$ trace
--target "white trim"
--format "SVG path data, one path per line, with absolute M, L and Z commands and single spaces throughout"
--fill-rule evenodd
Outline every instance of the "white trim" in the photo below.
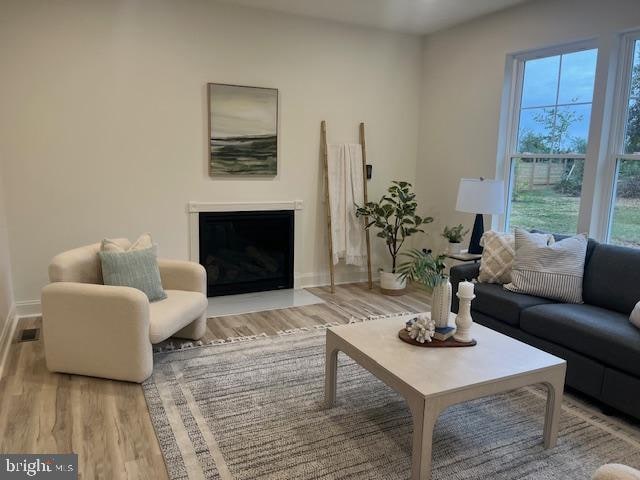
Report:
M 515 122 L 513 118 L 515 112 L 514 105 L 520 102 L 517 93 L 519 88 L 521 75 L 518 74 L 522 63 L 513 55 L 507 55 L 505 69 L 505 77 L 501 102 L 501 107 L 499 124 L 498 143 L 496 163 L 496 172 L 495 179 L 504 181 L 505 187 L 505 212 L 501 215 L 493 215 L 491 221 L 492 229 L 497 230 L 506 230 L 509 213 L 510 204 L 509 200 L 511 189 L 511 158 L 508 153 L 511 149 L 514 134 L 513 130 L 513 126 Z
M 613 96 L 613 117 L 610 122 L 611 126 L 607 136 L 608 146 L 606 157 L 603 163 L 602 188 L 603 196 L 607 201 L 600 210 L 599 223 L 604 241 L 608 243 L 610 242 L 615 204 L 618 163 L 619 159 L 640 160 L 640 155 L 632 154 L 624 154 L 624 139 L 628 114 L 628 104 L 631 94 L 631 80 L 634 57 L 635 42 L 640 40 L 640 31 L 636 30 L 624 34 L 619 37 L 619 45 L 615 72 L 616 76 L 614 81 L 615 89 Z
M 519 153 L 511 155 L 511 159 L 516 158 L 520 158 L 524 159 L 528 158 L 539 159 L 580 159 L 584 160 L 587 154 L 575 154 L 571 153 L 563 154 L 559 153 L 551 154 L 546 154 L 524 153 Z
M 532 49 L 513 53 L 511 57 L 523 61 L 559 55 L 592 49 L 597 47 L 597 38 L 593 37 L 559 45 L 555 45 Z
M 38 316 L 42 314 L 42 309 L 40 300 L 30 300 L 26 301 L 20 301 L 16 302 L 16 316 L 20 318 L 27 317 Z
M 596 90 L 598 86 L 598 73 L 601 55 L 601 46 L 596 38 L 581 41 L 522 52 L 515 53 L 507 56 L 507 63 L 505 71 L 511 78 L 505 78 L 505 88 L 510 90 L 504 93 L 502 101 L 509 103 L 503 106 L 501 113 L 500 136 L 505 140 L 499 139 L 497 157 L 497 177 L 500 176 L 505 183 L 505 212 L 501 217 L 498 223 L 498 228 L 505 230 L 510 229 L 509 222 L 511 203 L 510 199 L 513 185 L 513 173 L 512 158 L 562 158 L 585 159 L 585 177 L 583 177 L 583 184 L 595 183 L 595 168 L 593 168 L 592 178 L 587 178 L 587 168 L 594 151 L 592 139 L 594 110 L 593 106 L 596 102 Z M 573 53 L 591 49 L 598 49 L 598 59 L 596 67 L 596 78 L 594 82 L 594 97 L 590 103 L 592 105 L 588 143 L 589 147 L 586 154 L 547 154 L 517 153 L 517 146 L 519 122 L 521 106 L 525 61 L 534 59 Z M 578 230 L 583 231 L 582 226 L 588 226 L 592 205 L 593 196 L 592 192 L 586 192 L 591 194 L 589 200 L 585 201 L 585 196 L 581 195 L 580 209 L 578 217 Z M 561 71 L 558 71 L 558 82 L 560 82 Z M 556 94 L 556 103 L 559 92 L 557 89 Z
M 4 374 L 4 370 L 6 366 L 8 355 L 16 329 L 19 317 L 16 314 L 16 308 L 15 304 L 12 304 L 4 323 L 2 330 L 0 333 L 0 378 L 2 378 Z
M 213 212 L 238 211 L 257 211 L 280 210 L 303 210 L 303 200 L 293 200 L 291 201 L 275 201 L 253 202 L 200 202 L 192 201 L 188 202 L 188 213 Z
M 221 212 L 244 211 L 257 211 L 288 210 L 299 211 L 303 209 L 303 200 L 290 200 L 288 201 L 239 202 L 206 202 L 188 201 L 187 212 L 189 215 L 189 257 L 190 261 L 199 263 L 199 218 L 198 214 L 202 212 Z
M 311 272 L 307 273 L 294 273 L 294 289 L 329 286 L 330 282 L 330 277 L 329 272 Z M 15 320 L 27 317 L 40 316 L 42 312 L 40 300 L 31 300 L 29 301 L 20 301 L 15 303 Z M 367 281 L 367 269 L 354 267 L 344 271 L 336 272 L 336 284 L 343 284 L 365 282 Z M 373 272 L 373 281 L 379 281 L 379 273 Z
M 296 274 L 294 276 L 294 288 L 307 288 L 328 286 L 330 283 L 330 276 L 329 272 Z M 349 271 L 336 272 L 336 277 L 335 284 L 339 284 L 358 283 L 367 281 L 367 269 L 353 269 Z M 373 279 L 375 281 L 379 280 L 379 274 L 374 272 Z
M 600 47 L 598 62 L 598 70 L 596 76 L 596 89 L 594 93 L 594 105 L 592 121 L 590 128 L 591 138 L 588 151 L 590 162 L 585 168 L 585 174 L 590 183 L 583 182 L 583 197 L 590 200 L 589 206 L 590 210 L 584 214 L 584 223 L 582 231 L 588 232 L 590 236 L 600 241 L 606 240 L 608 213 L 611 203 L 612 188 L 613 183 L 612 172 L 608 165 L 609 159 L 611 127 L 615 117 L 615 103 L 614 99 L 620 47 L 621 36 L 603 38 Z

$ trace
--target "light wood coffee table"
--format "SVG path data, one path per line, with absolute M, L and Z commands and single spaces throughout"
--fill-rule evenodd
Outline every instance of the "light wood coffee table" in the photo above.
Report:
M 333 406 L 336 397 L 337 353 L 343 352 L 403 396 L 407 402 L 414 420 L 412 463 L 412 480 L 425 480 L 431 478 L 432 448 L 432 434 L 438 416 L 447 406 L 533 384 L 544 384 L 548 391 L 543 437 L 545 449 L 554 447 L 557 439 L 566 368 L 566 361 L 477 324 L 472 325 L 472 334 L 479 344 L 473 347 L 449 348 L 424 348 L 411 345 L 399 340 L 398 334 L 408 317 L 403 316 L 329 328 L 326 333 L 326 357 L 325 402 L 327 408 Z M 455 315 L 451 314 L 450 323 L 454 323 Z

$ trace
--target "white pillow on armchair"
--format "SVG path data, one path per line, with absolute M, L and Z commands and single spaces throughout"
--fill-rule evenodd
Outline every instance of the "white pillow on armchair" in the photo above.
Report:
M 635 306 L 630 316 L 630 322 L 635 326 L 639 328 L 640 328 L 640 302 L 638 302 Z

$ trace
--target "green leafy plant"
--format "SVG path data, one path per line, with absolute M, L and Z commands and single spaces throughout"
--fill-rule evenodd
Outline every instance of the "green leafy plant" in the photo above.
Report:
M 357 206 L 356 215 L 367 217 L 368 221 L 364 228 L 369 229 L 374 226 L 380 230 L 376 236 L 385 240 L 389 252 L 392 258 L 392 273 L 396 272 L 397 257 L 406 238 L 418 232 L 424 232 L 420 227 L 433 221 L 432 217 L 422 217 L 416 214 L 417 203 L 410 183 L 403 181 L 393 181 L 386 194 L 377 202 L 368 202 L 363 206 Z
M 413 249 L 408 252 L 402 254 L 410 259 L 406 262 L 401 263 L 398 267 L 398 272 L 402 279 L 409 279 L 420 283 L 431 289 L 447 281 L 448 276 L 444 274 L 445 267 L 444 260 L 446 255 L 441 255 L 434 257 L 431 253 L 427 253 L 416 249 Z
M 469 229 L 465 230 L 463 224 L 459 224 L 459 225 L 452 227 L 445 226 L 442 236 L 447 239 L 448 239 L 450 243 L 461 243 L 464 237 L 469 231 Z

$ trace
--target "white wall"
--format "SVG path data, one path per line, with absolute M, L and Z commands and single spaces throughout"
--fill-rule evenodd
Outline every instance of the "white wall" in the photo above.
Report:
M 473 222 L 473 215 L 454 212 L 459 178 L 464 177 L 495 177 L 501 100 L 505 72 L 506 56 L 512 53 L 597 37 L 603 45 L 610 46 L 617 32 L 640 27 L 640 3 L 636 0 L 538 0 L 481 18 L 426 37 L 424 41 L 423 66 L 423 87 L 420 147 L 417 171 L 418 192 L 425 203 L 434 206 L 433 214 L 439 220 L 432 225 L 429 240 L 435 245 L 443 246 L 443 240 L 436 234 L 442 231 L 443 225 L 463 222 L 470 226 Z
M 6 191 L 3 176 L 3 166 L 2 159 L 0 156 L 0 365 L 2 362 L 1 353 L 3 334 L 5 332 L 6 322 L 12 312 L 14 307 L 13 290 L 11 272 L 11 265 L 9 251 L 9 245 L 5 206 L 5 195 Z
M 370 196 L 377 197 L 392 178 L 414 180 L 417 156 L 421 67 L 421 40 L 416 37 L 217 4 L 211 0 L 41 1 L 5 0 L 0 18 L 0 63 L 3 67 L 0 94 L 0 149 L 6 160 L 6 182 L 15 289 L 17 301 L 38 300 L 50 258 L 58 252 L 110 236 L 134 237 L 145 231 L 152 232 L 164 257 L 188 258 L 187 201 L 250 201 L 303 199 L 305 209 L 297 215 L 295 271 L 303 281 L 312 282 L 327 268 L 319 156 L 319 126 L 322 119 L 328 120 L 330 142 L 357 141 L 358 122 L 366 121 L 369 160 L 375 167 Z M 206 82 L 218 82 L 279 88 L 280 96 L 280 174 L 275 180 L 213 180 L 207 177 Z

